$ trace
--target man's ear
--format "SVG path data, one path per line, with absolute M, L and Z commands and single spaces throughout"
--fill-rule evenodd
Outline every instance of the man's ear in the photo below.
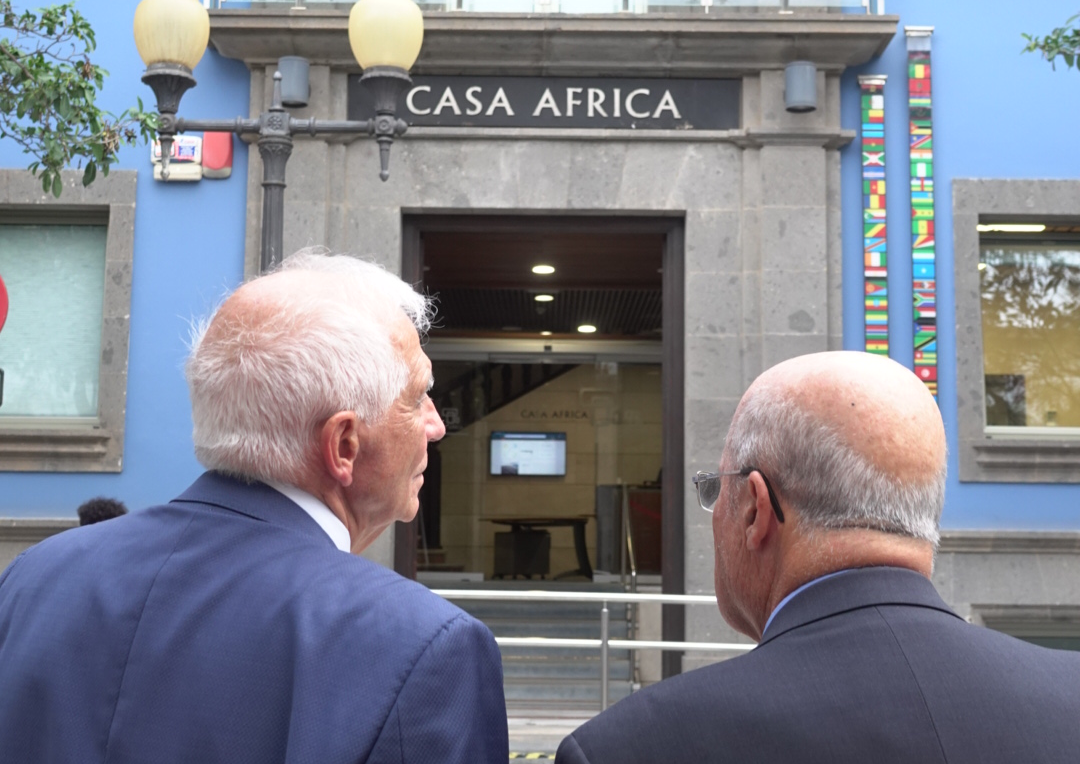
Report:
M 319 452 L 324 469 L 329 476 L 343 487 L 351 485 L 353 478 L 354 466 L 359 456 L 361 436 L 360 429 L 364 426 L 355 412 L 341 411 L 327 419 L 321 428 L 319 436 Z
M 746 506 L 743 516 L 746 544 L 748 550 L 760 550 L 776 529 L 776 520 L 768 490 L 763 478 L 759 472 L 753 470 L 747 478 L 750 503 Z

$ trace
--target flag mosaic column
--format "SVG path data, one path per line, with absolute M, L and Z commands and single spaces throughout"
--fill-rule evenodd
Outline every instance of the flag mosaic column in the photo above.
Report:
M 914 325 L 914 371 L 937 399 L 936 258 L 934 220 L 933 142 L 931 74 L 931 39 L 933 27 L 910 27 L 905 27 L 908 56 L 911 203 Z
M 889 351 L 888 330 L 886 211 L 884 120 L 885 109 L 884 98 L 885 75 L 862 75 L 858 77 L 861 93 L 861 137 L 863 194 L 865 351 L 887 356 Z

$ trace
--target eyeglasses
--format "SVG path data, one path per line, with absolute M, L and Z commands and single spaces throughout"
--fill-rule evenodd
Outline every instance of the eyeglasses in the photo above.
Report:
M 770 482 L 762 471 L 754 467 L 747 467 L 737 471 L 715 472 L 706 472 L 700 471 L 691 479 L 696 488 L 700 507 L 711 513 L 720 493 L 721 485 L 721 479 L 725 476 L 734 476 L 747 477 L 753 472 L 758 472 L 766 486 L 772 507 L 779 523 L 783 523 L 785 519 L 776 494 Z

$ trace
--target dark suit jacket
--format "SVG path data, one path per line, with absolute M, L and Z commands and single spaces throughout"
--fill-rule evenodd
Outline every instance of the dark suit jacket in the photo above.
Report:
M 757 648 L 747 654 L 661 682 L 625 699 L 578 729 L 561 744 L 556 761 L 565 764 L 624 764 L 664 762 L 828 762 L 922 764 L 927 762 L 1016 763 L 1080 761 L 1080 654 L 1044 649 L 965 622 L 948 609 L 927 579 L 913 572 L 892 568 L 867 568 L 822 581 L 796 596 L 777 614 Z
M 0 578 L 0 761 L 60 764 L 179 762 L 187 764 L 411 762 L 506 764 L 508 748 L 500 653 L 487 628 L 425 588 L 367 560 L 339 551 L 312 518 L 281 494 L 262 484 L 246 485 L 209 472 L 172 503 L 54 536 L 23 553 Z

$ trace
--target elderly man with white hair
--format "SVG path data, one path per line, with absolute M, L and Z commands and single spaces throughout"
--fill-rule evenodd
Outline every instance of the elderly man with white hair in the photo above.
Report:
M 721 615 L 733 628 L 760 642 L 747 654 L 660 683 L 629 697 L 575 731 L 561 745 L 555 761 L 565 764 L 652 764 L 656 762 L 946 763 L 1076 762 L 1080 748 L 1080 655 L 1041 648 L 965 622 L 946 606 L 930 582 L 945 491 L 947 441 L 935 401 L 917 376 L 891 360 L 862 353 L 838 352 L 802 356 L 770 368 L 752 384 L 735 412 L 717 470 L 693 478 L 702 508 L 712 512 L 716 595 Z
M 162 506 L 52 537 L 21 555 L 0 578 L 0 757 L 11 762 L 218 762 L 504 764 L 509 753 L 500 654 L 487 628 L 421 586 L 358 556 L 389 525 L 415 516 L 428 444 L 446 432 L 431 400 L 432 372 L 418 337 L 430 324 L 432 306 L 405 283 L 374 264 L 304 251 L 286 260 L 279 270 L 242 286 L 225 301 L 195 338 L 186 369 L 191 396 L 196 454 L 208 471 L 178 498 Z

